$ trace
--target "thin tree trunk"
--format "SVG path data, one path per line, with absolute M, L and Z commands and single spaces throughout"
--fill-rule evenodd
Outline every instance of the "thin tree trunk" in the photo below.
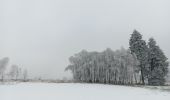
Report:
M 1 79 L 3 83 L 4 76 L 2 72 L 2 79 Z
M 143 69 L 141 67 L 141 74 L 142 84 L 145 85 L 144 77 L 143 73 Z
M 135 82 L 137 85 L 137 78 L 135 72 L 134 75 Z

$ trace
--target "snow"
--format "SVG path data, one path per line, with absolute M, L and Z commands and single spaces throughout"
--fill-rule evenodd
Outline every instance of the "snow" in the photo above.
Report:
M 113 85 L 93 84 L 69 83 L 17 83 L 19 84 L 9 85 L 0 85 L 0 100 L 170 100 L 170 92 L 166 91 L 162 91 L 153 89 L 150 89 L 138 87 L 123 86 Z

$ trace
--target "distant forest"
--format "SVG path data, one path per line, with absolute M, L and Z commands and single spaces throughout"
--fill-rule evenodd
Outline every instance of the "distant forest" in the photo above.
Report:
M 147 42 L 142 39 L 142 35 L 136 30 L 134 30 L 129 40 L 129 48 L 127 49 L 121 48 L 120 50 L 116 50 L 114 51 L 110 49 L 109 48 L 102 52 L 89 52 L 85 50 L 83 50 L 80 52 L 69 58 L 70 63 L 65 70 L 69 70 L 72 72 L 74 80 L 79 82 L 98 83 L 114 84 L 129 85 L 139 84 L 144 85 L 164 85 L 165 83 L 165 76 L 167 76 L 168 72 L 168 68 L 169 64 L 168 59 L 164 53 L 161 49 L 157 44 L 154 38 L 149 38 L 148 42 Z

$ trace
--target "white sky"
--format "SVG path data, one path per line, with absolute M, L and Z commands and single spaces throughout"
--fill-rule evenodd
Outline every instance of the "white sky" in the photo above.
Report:
M 64 76 L 70 77 L 70 74 L 64 72 L 65 67 L 69 64 L 68 58 L 74 54 L 84 49 L 91 51 L 95 50 L 98 51 L 102 51 L 108 47 L 114 49 L 112 50 L 118 49 L 122 46 L 128 49 L 128 43 L 130 36 L 134 29 L 136 29 L 143 34 L 145 40 L 148 40 L 149 37 L 154 37 L 159 45 L 164 51 L 166 55 L 170 58 L 170 49 L 169 45 L 170 41 L 170 0 L 0 0 L 0 58 L 8 56 L 10 59 L 10 64 L 18 64 L 20 67 L 27 68 L 31 77 L 40 76 L 44 78 L 61 78 Z

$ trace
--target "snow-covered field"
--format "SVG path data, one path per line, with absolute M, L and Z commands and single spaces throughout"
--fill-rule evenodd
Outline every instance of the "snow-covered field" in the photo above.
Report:
M 151 89 L 136 87 L 117 86 L 113 85 L 93 84 L 88 84 L 70 83 L 18 83 L 20 84 L 8 85 L 0 85 L 0 100 L 170 100 L 170 92 L 166 91 L 162 91 L 153 89 Z

